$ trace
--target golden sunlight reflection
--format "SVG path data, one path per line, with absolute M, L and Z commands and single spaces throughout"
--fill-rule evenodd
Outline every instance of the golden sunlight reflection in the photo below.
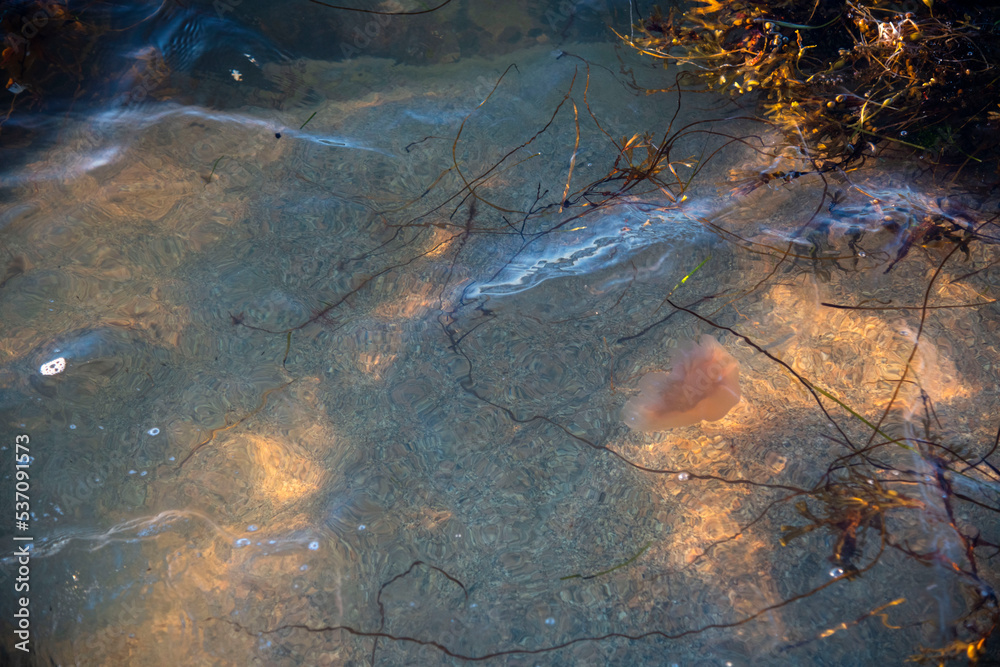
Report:
M 385 301 L 376 308 L 374 315 L 384 320 L 409 319 L 417 319 L 428 313 L 432 307 L 436 306 L 436 302 L 433 285 L 429 282 L 417 287 L 411 292 L 402 295 L 390 301 Z
M 425 243 L 429 249 L 425 257 L 432 258 L 442 255 L 452 245 L 450 244 L 462 234 L 453 227 L 448 228 L 444 227 L 435 227 L 432 231 L 430 239 Z
M 456 271 L 454 276 L 449 269 L 439 269 L 434 270 L 428 269 L 426 273 L 422 271 L 416 282 L 408 280 L 397 285 L 398 289 L 389 292 L 387 296 L 374 310 L 373 316 L 386 321 L 403 320 L 418 320 L 438 310 L 447 310 L 452 307 L 453 301 L 450 296 L 465 279 L 462 271 Z M 441 286 L 446 278 L 451 280 L 450 286 L 446 289 Z
M 244 441 L 253 467 L 250 473 L 253 493 L 264 497 L 279 509 L 304 500 L 321 488 L 325 476 L 322 470 L 298 443 L 259 435 L 248 435 Z
M 95 603 L 107 607 L 104 614 L 89 616 L 87 624 L 57 640 L 72 644 L 71 651 L 78 655 L 100 655 L 102 664 L 134 664 L 134 652 L 140 642 L 182 664 L 229 664 L 232 650 L 253 651 L 256 640 L 252 634 L 235 632 L 221 646 L 216 640 L 219 629 L 233 630 L 222 618 L 253 626 L 255 617 L 241 614 L 266 604 L 271 613 L 308 613 L 310 597 L 321 592 L 315 574 L 319 558 L 330 574 L 323 589 L 330 597 L 329 617 L 338 623 L 344 614 L 340 569 L 349 557 L 339 545 L 324 543 L 321 551 L 307 516 L 284 515 L 277 532 L 265 526 L 220 526 L 203 513 L 187 510 L 174 510 L 120 524 L 98 539 L 98 546 L 125 541 L 139 543 L 158 556 L 143 564 L 147 579 L 141 587 L 127 587 L 112 600 Z M 92 566 L 86 554 L 94 553 L 94 548 L 77 560 L 83 570 Z M 274 601 L 284 594 L 290 595 L 286 602 Z M 158 666 L 170 661 L 150 661 Z
M 913 349 L 919 320 L 916 316 L 900 317 L 898 311 L 851 310 L 822 306 L 814 286 L 799 287 L 783 283 L 767 290 L 768 329 L 777 332 L 790 332 L 789 336 L 773 336 L 778 339 L 770 352 L 787 363 L 810 382 L 830 392 L 857 410 L 884 409 L 891 399 Z M 920 399 L 921 390 L 937 404 L 970 395 L 970 387 L 963 384 L 950 354 L 951 345 L 945 333 L 949 326 L 958 326 L 957 321 L 946 325 L 936 320 L 926 324 L 903 387 L 896 400 L 899 406 L 911 406 Z M 794 394 L 801 401 L 810 402 L 812 398 L 800 391 Z M 949 313 L 943 317 L 952 318 L 957 316 Z

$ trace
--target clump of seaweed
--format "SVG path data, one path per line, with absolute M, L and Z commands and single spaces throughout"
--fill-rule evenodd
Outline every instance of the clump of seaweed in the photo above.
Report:
M 686 12 L 673 8 L 665 15 L 658 9 L 636 25 L 634 37 L 620 37 L 632 47 L 682 68 L 680 83 L 701 90 L 715 90 L 742 97 L 756 92 L 764 115 L 798 144 L 807 144 L 818 164 L 848 165 L 890 143 L 934 154 L 939 159 L 961 158 L 979 160 L 996 151 L 1000 95 L 994 70 L 1000 54 L 1000 9 L 980 2 L 889 2 L 864 0 L 830 3 L 777 0 L 701 1 Z

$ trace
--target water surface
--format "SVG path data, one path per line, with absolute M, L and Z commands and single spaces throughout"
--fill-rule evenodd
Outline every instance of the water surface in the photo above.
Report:
M 501 13 L 460 4 L 423 18 L 357 16 L 318 7 L 271 7 L 246 2 L 230 11 L 163 6 L 146 36 L 171 72 L 140 97 L 126 84 L 98 104 L 20 113 L 8 123 L 35 123 L 35 138 L 3 174 L 0 239 L 8 269 L 0 295 L 2 404 L 8 461 L 15 433 L 31 436 L 32 629 L 37 654 L 58 664 L 453 665 L 480 658 L 503 665 L 896 665 L 922 647 L 941 648 L 997 578 L 983 548 L 976 582 L 955 529 L 995 542 L 996 523 L 987 509 L 945 497 L 921 442 L 945 443 L 971 461 L 989 453 L 997 429 L 996 250 L 989 243 L 916 245 L 899 260 L 908 232 L 932 217 L 988 227 L 989 206 L 971 172 L 951 183 L 904 160 L 876 159 L 854 172 L 775 182 L 734 197 L 742 179 L 804 158 L 722 99 L 694 96 L 651 95 L 635 89 L 669 86 L 673 74 L 617 45 L 606 25 L 628 30 L 628 12 L 582 3 L 571 8 L 522 3 Z M 652 434 L 630 432 L 618 415 L 645 373 L 669 367 L 672 349 L 705 333 L 716 337 L 741 365 L 742 400 L 723 420 Z M 781 546 L 783 527 L 809 524 L 795 504 L 841 457 L 871 441 L 873 424 L 900 442 L 878 446 L 877 464 L 853 460 L 840 471 L 913 501 L 859 531 L 853 581 L 835 557 L 843 524 L 809 532 Z M 683 199 L 648 187 L 600 207 L 604 186 L 581 192 L 613 169 L 620 145 L 635 133 L 661 133 L 672 128 L 711 129 L 679 138 L 672 154 L 684 178 L 703 165 Z M 981 466 L 949 478 L 953 490 L 995 506 L 997 476 Z M 41 367 L 61 357 L 66 369 L 45 375 Z

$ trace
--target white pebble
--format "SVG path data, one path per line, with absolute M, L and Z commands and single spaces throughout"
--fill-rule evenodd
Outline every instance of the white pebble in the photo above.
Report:
M 66 360 L 62 356 L 44 364 L 40 368 L 40 373 L 43 375 L 54 375 L 63 372 L 66 367 Z

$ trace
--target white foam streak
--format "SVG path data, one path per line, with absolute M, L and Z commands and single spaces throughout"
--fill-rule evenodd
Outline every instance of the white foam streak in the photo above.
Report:
M 690 207 L 686 207 L 684 213 L 676 211 L 649 213 L 633 208 L 581 218 L 579 226 L 585 228 L 578 231 L 556 231 L 538 239 L 491 280 L 473 285 L 467 293 L 468 297 L 513 295 L 530 289 L 549 279 L 593 273 L 614 265 L 619 265 L 640 250 L 660 242 L 686 243 L 703 233 L 703 227 L 692 217 Z M 668 252 L 655 261 L 653 270 L 657 270 L 674 256 L 674 252 Z M 608 279 L 611 283 L 626 282 L 633 277 L 629 274 Z
M 280 132 L 283 139 L 301 140 L 328 147 L 347 148 L 379 153 L 391 157 L 395 155 L 382 149 L 366 145 L 347 137 L 323 134 L 307 129 L 290 129 L 270 120 L 238 113 L 212 110 L 198 107 L 169 105 L 164 105 L 159 112 L 151 113 L 147 107 L 136 111 L 108 110 L 97 116 L 96 121 L 107 123 L 117 127 L 123 125 L 143 129 L 166 121 L 175 117 L 190 117 L 209 122 L 227 126 L 236 125 L 271 135 Z
M 155 539 L 163 533 L 174 530 L 181 524 L 187 524 L 193 520 L 209 527 L 219 539 L 233 543 L 241 536 L 220 526 L 207 516 L 199 512 L 188 510 L 168 510 L 151 517 L 140 517 L 124 521 L 104 531 L 91 531 L 81 530 L 51 538 L 36 539 L 33 543 L 31 558 L 43 558 L 55 556 L 71 546 L 77 546 L 89 552 L 94 552 L 110 545 L 124 543 L 135 543 Z M 272 545 L 304 545 L 315 539 L 312 535 L 288 538 L 274 539 Z M 17 557 L 7 556 L 0 561 L 7 564 L 15 562 Z

